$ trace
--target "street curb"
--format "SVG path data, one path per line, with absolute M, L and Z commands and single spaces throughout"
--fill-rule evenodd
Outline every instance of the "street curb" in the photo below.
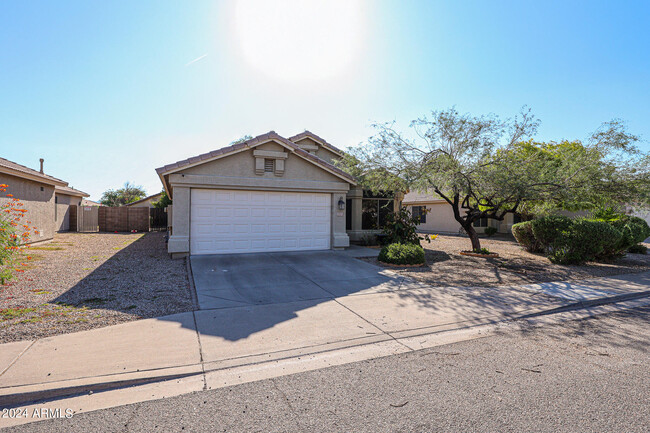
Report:
M 21 392 L 0 396 L 0 407 L 5 408 L 12 408 L 27 404 L 40 403 L 87 394 L 91 394 L 95 392 L 107 391 L 129 387 L 173 380 L 204 374 L 201 368 L 197 368 L 196 371 L 189 371 L 173 373 L 169 371 L 182 369 L 187 370 L 187 368 L 172 367 L 172 368 L 161 369 L 168 374 L 147 375 L 145 371 L 145 376 L 133 377 L 133 378 L 65 386 L 65 382 L 70 382 L 74 383 L 76 380 L 57 382 L 50 383 L 49 385 L 62 385 L 64 386 L 32 391 L 28 390 L 39 385 L 27 385 L 10 387 L 16 389 L 27 389 L 23 392 Z M 113 375 L 114 376 L 126 376 L 121 374 Z M 135 375 L 132 373 L 125 375 Z
M 516 319 L 524 319 L 531 318 L 577 310 L 586 309 L 599 306 L 618 303 L 622 302 L 650 297 L 650 291 L 644 291 L 642 292 L 638 292 L 612 296 L 610 297 L 601 298 L 576 302 L 552 309 L 516 317 Z
M 141 372 L 138 377 L 127 379 L 103 381 L 99 383 L 81 384 L 43 390 L 30 390 L 34 385 L 11 387 L 19 390 L 24 388 L 24 392 L 0 396 L 0 406 L 8 408 L 16 407 L 28 404 L 35 404 L 64 399 L 95 392 L 108 391 L 180 379 L 188 377 L 213 373 L 220 370 L 224 371 L 234 368 L 246 368 L 246 364 L 222 368 L 205 368 L 204 362 L 191 366 L 166 368 L 158 371 Z M 610 312 L 650 305 L 650 298 L 646 304 L 638 304 L 631 307 L 618 304 L 650 297 L 650 291 L 640 292 L 578 302 L 556 308 L 518 316 L 514 315 L 506 317 L 502 320 L 491 320 L 486 322 L 470 324 L 466 323 L 458 328 L 452 329 L 445 327 L 436 331 L 393 337 L 398 341 L 427 336 L 450 336 L 455 333 L 465 333 L 469 331 L 482 329 L 487 330 L 521 320 L 529 320 L 542 319 L 556 317 L 563 321 L 580 319 Z M 271 362 L 286 361 L 320 353 L 299 353 L 294 356 L 274 360 Z M 589 311 L 593 307 L 610 306 L 610 311 Z M 359 346 L 369 346 L 380 343 L 385 343 L 390 340 L 383 340 L 363 344 Z M 563 315 L 571 312 L 578 313 L 570 316 Z M 345 350 L 346 346 L 332 350 Z M 252 366 L 259 363 L 253 361 Z M 415 347 L 410 350 L 420 350 Z M 60 386 L 66 382 L 59 382 Z M 151 374 L 143 377 L 142 374 Z M 75 381 L 65 381 L 71 383 Z

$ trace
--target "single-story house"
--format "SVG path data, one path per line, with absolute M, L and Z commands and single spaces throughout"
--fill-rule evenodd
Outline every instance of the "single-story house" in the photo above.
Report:
M 454 217 L 452 206 L 434 193 L 409 192 L 404 197 L 401 204 L 406 207 L 415 215 L 421 215 L 421 224 L 418 225 L 418 230 L 427 233 L 454 234 L 458 234 L 461 228 L 459 224 Z M 484 218 L 474 223 L 474 227 L 477 233 L 483 233 L 487 227 L 492 227 L 496 228 L 498 233 L 511 233 L 512 225 L 521 221 L 519 215 L 510 213 L 505 216 L 505 218 L 502 222 L 494 219 Z
M 348 247 L 351 241 L 359 240 L 365 235 L 378 232 L 388 212 L 395 208 L 396 200 L 389 195 L 374 195 L 360 188 L 353 177 L 333 164 L 344 155 L 339 149 L 309 131 L 287 138 L 272 131 L 244 142 L 235 144 L 162 167 L 156 170 L 168 195 L 173 201 L 170 214 L 170 234 L 167 251 L 174 257 L 196 254 L 211 254 L 338 249 Z
M 126 206 L 135 207 L 145 207 L 154 208 L 153 203 L 158 201 L 161 199 L 162 193 L 156 193 L 158 194 L 151 195 L 142 199 L 126 204 Z
M 19 199 L 27 210 L 25 220 L 31 221 L 31 225 L 37 227 L 39 234 L 31 236 L 30 243 L 53 239 L 55 232 L 69 230 L 69 209 L 71 205 L 79 205 L 84 197 L 90 197 L 87 193 L 69 187 L 67 182 L 43 173 L 43 159 L 40 160 L 40 172 L 0 157 L 0 184 L 8 184 L 7 190 L 0 198 L 0 205 L 7 203 L 11 199 L 6 197 L 6 194 L 10 194 Z
M 89 206 L 102 206 L 102 204 L 85 198 L 82 200 L 80 205 L 83 207 L 84 206 L 88 207 Z

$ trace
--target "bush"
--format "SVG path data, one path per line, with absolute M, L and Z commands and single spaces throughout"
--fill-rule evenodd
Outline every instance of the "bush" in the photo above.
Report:
M 485 234 L 489 237 L 490 237 L 497 233 L 497 228 L 493 227 L 486 227 L 484 231 Z
M 573 223 L 570 218 L 563 216 L 549 216 L 532 221 L 532 231 L 535 238 L 543 250 L 547 251 L 563 239 L 563 232 L 569 231 Z
M 392 243 L 382 248 L 377 259 L 382 262 L 400 265 L 413 265 L 425 263 L 424 249 L 419 245 L 410 244 Z
M 638 244 L 631 246 L 628 250 L 629 253 L 636 254 L 647 254 L 647 252 L 648 248 L 644 245 Z
M 359 241 L 359 245 L 364 246 L 377 246 L 378 244 L 378 240 L 376 235 L 372 234 L 365 234 L 367 235 L 363 235 Z
M 624 251 L 650 237 L 650 228 L 645 220 L 639 217 L 629 216 L 627 215 L 611 223 L 613 226 L 622 232 L 623 236 L 620 247 L 620 250 Z
M 619 231 L 607 222 L 584 219 L 577 219 L 572 221 L 570 227 L 562 232 L 561 236 L 555 238 L 552 244 L 548 245 L 549 249 L 549 253 L 548 257 L 553 263 L 566 264 L 578 264 L 597 259 L 605 259 L 613 257 L 617 252 L 617 248 L 621 241 L 622 235 Z
M 533 233 L 532 228 L 532 221 L 527 221 L 523 222 L 517 223 L 512 226 L 512 233 L 518 243 L 528 251 L 532 253 L 539 252 L 543 251 L 541 244 L 537 241 Z
M 391 244 L 395 243 L 420 245 L 420 240 L 426 239 L 428 242 L 428 237 L 420 237 L 417 233 L 417 225 L 420 221 L 420 217 L 414 217 L 410 211 L 406 208 L 402 208 L 397 212 L 389 213 L 386 218 L 386 222 L 383 231 L 386 237 L 385 244 Z
M 473 253 L 487 255 L 492 254 L 492 253 L 489 249 L 485 248 L 481 248 L 479 249 L 475 249 L 474 248 Z

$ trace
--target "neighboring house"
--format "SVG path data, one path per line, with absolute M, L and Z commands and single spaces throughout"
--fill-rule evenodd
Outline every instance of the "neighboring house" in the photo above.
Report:
M 86 193 L 67 186 L 57 186 L 55 189 L 55 231 L 66 231 L 70 230 L 70 206 L 80 206 L 84 198 L 90 195 Z
M 94 201 L 83 198 L 81 202 L 81 206 L 102 206 L 102 204 Z
M 126 204 L 126 206 L 137 207 L 145 207 L 154 208 L 153 203 L 158 201 L 161 199 L 162 193 L 159 193 L 152 195 L 136 201 Z
M 402 205 L 407 207 L 414 215 L 421 215 L 421 224 L 418 225 L 418 230 L 429 233 L 449 233 L 458 234 L 461 227 L 454 217 L 452 206 L 444 200 L 440 198 L 434 193 L 429 193 L 409 192 L 403 198 Z M 475 222 L 474 227 L 477 233 L 483 233 L 486 227 L 495 227 L 499 233 L 511 233 L 512 225 L 521 221 L 517 214 L 508 213 L 503 221 L 485 218 Z
M 171 212 L 171 233 L 167 250 L 175 257 L 191 254 L 213 254 L 334 249 L 348 247 L 351 240 L 357 240 L 366 234 L 378 232 L 388 213 L 394 209 L 396 201 L 389 197 L 375 196 L 360 189 L 352 176 L 333 165 L 344 153 L 315 134 L 307 131 L 287 139 L 272 131 L 252 139 L 156 169 L 168 195 L 173 201 Z
M 0 157 L 0 183 L 9 185 L 5 194 L 11 194 L 23 203 L 28 212 L 25 221 L 31 221 L 31 226 L 36 226 L 40 233 L 31 237 L 29 242 L 37 242 L 52 239 L 55 232 L 69 230 L 69 207 L 80 203 L 83 198 L 90 195 L 69 187 L 67 182 L 43 173 L 43 160 L 41 159 L 40 171 L 34 170 Z M 0 205 L 11 200 L 3 195 L 0 199 Z

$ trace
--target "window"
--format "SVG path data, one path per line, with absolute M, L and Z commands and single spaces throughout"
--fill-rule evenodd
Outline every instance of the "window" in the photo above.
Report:
M 488 227 L 488 218 L 481 218 L 481 219 L 474 221 L 473 226 L 476 227 Z
M 413 217 L 418 218 L 419 216 L 420 220 L 419 224 L 423 224 L 426 223 L 426 207 L 424 206 L 412 206 L 412 213 Z
M 275 165 L 275 161 L 274 159 L 270 159 L 266 158 L 268 159 L 264 159 L 264 172 L 270 173 L 274 172 Z
M 394 201 L 391 194 L 382 192 L 378 193 L 373 193 L 370 191 L 363 191 L 362 208 L 362 230 L 377 230 L 383 228 L 386 222 L 387 215 L 393 211 L 393 205 Z
M 513 224 L 514 224 L 518 223 L 522 221 L 521 216 L 520 214 L 516 213 L 513 216 Z

